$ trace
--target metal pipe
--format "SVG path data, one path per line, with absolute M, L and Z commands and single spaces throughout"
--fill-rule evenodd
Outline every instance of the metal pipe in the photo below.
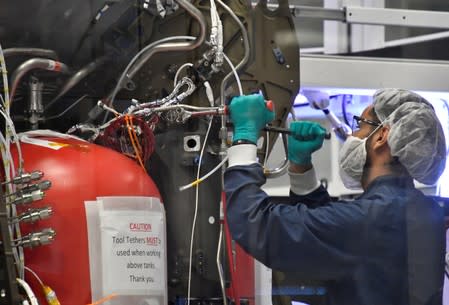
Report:
M 81 69 L 72 76 L 65 84 L 57 96 L 50 101 L 45 107 L 45 111 L 46 110 L 52 106 L 56 101 L 64 95 L 70 90 L 74 87 L 83 79 L 94 71 L 100 66 L 104 64 L 106 62 L 106 58 L 102 57 L 88 64 Z
M 58 56 L 56 52 L 52 50 L 47 49 L 35 48 L 8 48 L 3 51 L 5 57 L 12 56 L 27 56 L 40 57 L 49 58 L 54 60 L 58 60 Z
M 285 174 L 285 173 L 289 165 L 288 154 L 287 134 L 282 132 L 283 149 L 284 147 L 285 154 L 285 158 L 283 162 L 279 167 L 272 169 L 264 169 L 264 175 L 268 178 L 276 178 Z
M 220 284 L 222 292 L 224 305 L 227 305 L 226 292 L 226 287 L 224 279 L 224 273 L 223 269 L 220 258 L 221 260 L 222 243 L 224 227 L 223 220 L 220 216 L 220 221 L 219 234 L 217 250 L 216 261 L 218 271 L 219 275 Z
M 40 80 L 32 75 L 29 86 L 30 92 L 30 101 L 28 109 L 28 113 L 29 115 L 28 119 L 30 123 L 32 131 L 38 129 L 38 122 L 40 119 L 43 112 L 42 96 L 42 92 L 44 85 Z
M 196 40 L 187 42 L 165 43 L 157 46 L 152 49 L 146 54 L 144 54 L 140 60 L 132 67 L 127 75 L 128 79 L 132 79 L 135 75 L 142 67 L 154 54 L 162 52 L 179 51 L 189 51 L 194 49 L 202 45 L 205 40 L 206 30 L 206 21 L 203 15 L 194 5 L 189 2 L 185 0 L 176 0 L 180 6 L 186 10 L 194 19 L 198 21 L 200 28 L 200 33 Z
M 245 52 L 243 58 L 240 62 L 236 67 L 236 70 L 239 72 L 242 67 L 248 62 L 250 55 L 250 48 L 248 34 L 246 28 L 240 20 L 235 14 L 230 7 L 220 0 L 216 0 L 232 17 L 239 26 L 242 33 Z M 232 71 L 226 75 L 222 81 L 221 86 L 220 92 L 221 106 L 224 106 L 225 100 L 225 89 L 229 80 L 233 75 Z M 225 120 L 225 118 L 222 119 Z
M 16 69 L 12 75 L 11 79 L 12 85 L 11 89 L 10 102 L 12 106 L 13 101 L 18 85 L 20 82 L 21 78 L 25 75 L 30 71 L 34 69 L 40 69 L 68 74 L 70 71 L 67 65 L 63 63 L 49 59 L 38 58 L 34 58 L 28 60 L 23 63 Z
M 248 34 L 246 28 L 230 7 L 220 0 L 216 0 L 231 16 L 238 25 L 242 33 L 243 40 L 245 53 L 243 58 L 234 69 L 238 72 L 245 66 L 249 59 L 250 55 L 250 48 Z M 225 91 L 228 82 L 233 75 L 233 70 L 224 77 L 221 83 L 220 92 L 220 105 L 223 109 L 225 105 Z M 220 132 L 221 142 L 221 149 L 223 153 L 227 148 L 227 139 L 226 118 L 222 115 L 221 122 L 221 128 Z M 224 166 L 222 170 L 224 172 Z

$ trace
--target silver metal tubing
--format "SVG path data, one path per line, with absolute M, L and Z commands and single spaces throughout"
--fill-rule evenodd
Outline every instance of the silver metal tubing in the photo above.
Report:
M 148 53 L 144 54 L 138 62 L 133 66 L 131 68 L 128 74 L 128 79 L 132 79 L 135 75 L 142 67 L 154 54 L 162 52 L 179 51 L 189 51 L 194 49 L 202 45 L 205 40 L 206 28 L 206 20 L 202 14 L 194 5 L 189 2 L 185 0 L 176 0 L 180 6 L 186 10 L 194 19 L 198 21 L 200 28 L 200 33 L 196 40 L 187 42 L 165 43 L 157 46 L 151 49 Z
M 3 51 L 5 57 L 14 56 L 26 56 L 41 57 L 53 59 L 55 60 L 59 58 L 55 51 L 47 49 L 35 48 L 8 48 Z
M 11 105 L 12 105 L 16 91 L 22 77 L 30 71 L 34 69 L 40 69 L 58 72 L 66 74 L 70 72 L 69 68 L 63 63 L 55 61 L 50 59 L 37 58 L 33 58 L 28 60 L 23 63 L 16 69 L 12 75 L 11 80 L 12 85 L 11 90 L 10 99 Z
M 232 10 L 229 6 L 227 6 L 222 0 L 216 0 L 231 16 L 241 29 L 244 46 L 245 53 L 243 58 L 234 69 L 238 72 L 247 64 L 250 56 L 250 47 L 248 35 L 247 31 L 244 25 L 238 17 Z M 224 158 L 223 152 L 227 149 L 227 135 L 226 120 L 225 116 L 222 116 L 221 121 L 221 128 L 220 132 L 221 142 L 221 150 L 222 152 L 221 157 Z M 233 75 L 233 71 L 230 71 L 224 78 L 221 83 L 220 92 L 220 106 L 223 107 L 225 106 L 225 90 L 227 86 L 228 82 Z M 226 168 L 222 167 L 222 174 Z M 222 186 L 223 184 L 223 177 L 222 179 Z
M 284 147 L 285 154 L 285 158 L 283 162 L 279 167 L 272 169 L 264 169 L 264 173 L 267 178 L 276 178 L 285 174 L 289 164 L 289 161 L 287 157 L 288 155 L 287 139 L 287 135 L 286 134 L 282 134 L 283 147 Z
M 64 95 L 70 90 L 74 87 L 83 79 L 94 71 L 100 66 L 104 64 L 106 62 L 106 58 L 102 57 L 88 64 L 81 69 L 77 72 L 66 82 L 61 90 L 58 95 L 54 98 L 45 106 L 45 110 L 46 110 L 52 106 L 56 101 Z
M 242 33 L 245 52 L 243 58 L 240 62 L 236 67 L 238 73 L 242 67 L 248 62 L 250 55 L 250 48 L 248 34 L 246 29 L 244 25 L 232 10 L 232 9 L 220 0 L 216 0 L 232 17 L 239 26 Z M 222 81 L 221 85 L 220 94 L 220 99 L 221 106 L 224 106 L 225 100 L 225 90 L 227 86 L 228 81 L 233 75 L 232 71 L 226 75 Z M 225 118 L 222 119 L 225 120 Z

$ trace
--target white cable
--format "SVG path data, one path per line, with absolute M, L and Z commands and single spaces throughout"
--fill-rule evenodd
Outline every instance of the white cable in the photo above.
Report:
M 2 95 L 0 93 L 0 97 L 1 103 L 4 109 L 5 108 L 6 108 L 5 102 Z
M 193 253 L 193 245 L 195 229 L 199 203 L 199 185 L 196 186 L 195 201 L 195 206 L 193 222 L 192 227 L 189 256 L 189 267 L 188 284 L 188 288 L 187 305 L 190 305 L 191 282 L 192 263 Z M 197 180 L 199 179 L 201 168 L 202 160 L 208 137 L 211 129 L 212 123 L 212 118 L 210 118 L 208 126 L 202 147 L 200 154 L 197 173 Z
M 0 110 L 0 114 L 4 117 L 6 122 L 6 126 L 9 126 L 9 130 L 10 130 L 13 136 L 15 141 L 14 142 L 16 146 L 18 155 L 19 167 L 19 174 L 22 173 L 23 169 L 23 160 L 21 147 L 19 139 L 17 134 L 15 128 L 14 124 L 8 114 Z M 7 146 L 9 147 L 8 143 L 9 144 L 8 138 L 7 136 L 5 137 Z
M 0 45 L 0 66 L 3 78 L 3 82 L 5 99 L 5 103 L 7 112 L 9 113 L 9 107 L 10 103 L 9 98 L 9 92 L 8 81 L 6 65 L 3 50 L 1 44 Z
M 2 47 L 0 46 L 0 66 L 2 74 L 3 80 L 4 92 L 5 98 L 4 96 L 4 101 L 2 97 L 2 101 L 5 106 L 4 108 L 6 113 L 5 118 L 5 120 L 7 116 L 9 119 L 9 109 L 10 111 L 9 105 L 10 107 L 9 93 L 8 80 L 7 73 L 6 64 Z M 9 144 L 10 138 L 7 126 L 6 129 L 6 133 L 5 140 L 6 138 L 6 143 L 5 148 L 6 146 L 9 150 Z M 5 125 L 8 126 L 8 124 Z
M 6 64 L 2 47 L 0 46 L 0 65 L 3 81 L 4 93 L 5 97 L 0 95 L 5 111 L 4 115 L 6 122 L 6 137 L 0 132 L 1 140 L 3 144 L 1 151 L 3 162 L 5 177 L 8 182 L 11 178 L 11 174 L 15 177 L 15 166 L 14 161 L 11 155 L 10 146 L 10 139 L 9 130 L 13 131 L 13 136 L 15 137 L 18 154 L 19 164 L 19 172 L 21 173 L 23 164 L 22 153 L 18 137 L 9 114 L 10 106 L 10 100 Z M 12 249 L 13 255 L 17 268 L 19 277 L 24 279 L 24 269 L 23 271 L 24 262 L 23 247 L 18 248 L 14 247 Z M 11 239 L 14 239 L 15 236 L 20 238 L 21 236 L 20 226 L 17 222 L 14 226 L 8 226 L 8 228 Z M 7 207 L 7 212 L 8 216 L 15 217 L 17 214 L 16 208 L 13 204 L 11 207 Z M 10 184 L 5 190 L 12 194 L 16 188 Z M 9 124 L 10 128 L 7 128 Z
M 224 55 L 223 50 L 223 26 L 217 9 L 215 9 L 215 12 L 218 24 L 217 43 L 217 50 L 215 56 L 215 65 L 219 67 L 221 67 L 223 63 L 223 59 Z
M 210 7 L 211 25 L 210 44 L 214 53 L 214 58 L 213 69 L 218 70 L 222 66 L 223 62 L 223 28 L 221 20 L 214 0 L 210 0 Z
M 43 282 L 37 274 L 30 268 L 26 266 L 24 266 L 24 270 L 25 269 L 28 271 L 34 276 L 41 286 L 44 286 Z
M 39 303 L 34 293 L 29 285 L 23 280 L 19 278 L 16 279 L 16 280 L 25 291 L 29 300 L 30 300 L 31 304 L 32 305 L 39 305 Z
M 189 184 L 179 187 L 179 190 L 182 191 L 186 190 L 190 188 L 199 184 L 205 180 L 219 169 L 227 162 L 228 158 L 227 156 L 223 158 L 223 159 L 217 166 L 205 175 L 204 176 Z
M 14 161 L 10 149 L 6 147 L 6 139 L 0 131 L 1 152 L 4 168 L 5 177 L 5 181 L 11 181 L 11 178 L 15 176 L 14 167 L 15 169 Z M 14 246 L 12 249 L 14 258 L 18 269 L 19 278 L 23 278 L 22 266 L 23 258 L 23 249 L 19 247 L 19 251 Z M 13 240 L 15 235 L 14 233 L 14 229 L 16 230 L 16 234 L 19 239 L 21 237 L 19 224 L 18 223 L 13 226 L 8 226 L 9 231 L 11 240 Z M 15 205 L 5 207 L 7 208 L 7 215 L 14 218 L 17 214 Z M 7 184 L 5 191 L 6 194 L 13 194 L 15 191 L 15 186 L 12 184 Z
M 0 43 L 0 69 L 2 74 L 4 98 L 0 95 L 3 106 L 4 106 L 5 112 L 4 116 L 6 121 L 6 138 L 1 134 L 2 141 L 4 145 L 2 151 L 3 162 L 5 177 L 8 181 L 11 177 L 11 173 L 15 175 L 15 169 L 14 162 L 11 156 L 10 147 L 10 138 L 9 131 L 11 130 L 16 141 L 19 163 L 19 172 L 22 172 L 23 162 L 20 144 L 13 124 L 9 114 L 10 112 L 10 101 L 8 81 L 6 64 L 2 47 Z M 24 261 L 23 248 L 18 249 L 14 247 L 12 250 L 13 254 L 18 270 L 19 277 L 23 279 L 24 275 L 22 266 Z M 15 227 L 8 226 L 11 239 L 14 239 L 14 227 L 18 237 L 21 236 L 19 223 L 14 226 Z M 7 208 L 8 215 L 15 217 L 17 214 L 14 204 L 11 208 Z M 11 185 L 9 185 L 6 190 L 13 192 L 15 188 Z M 5 154 L 9 158 L 5 159 Z
M 240 79 L 237 72 L 235 67 L 227 56 L 227 55 L 223 53 L 223 55 L 228 64 L 232 70 L 233 73 L 235 77 L 236 81 L 238 85 L 239 93 L 241 95 L 243 95 L 243 91 Z
M 210 0 L 210 11 L 211 21 L 211 25 L 210 42 L 213 48 L 217 46 L 218 25 L 218 23 L 216 11 L 216 5 L 214 0 Z
M 208 98 L 209 103 L 211 107 L 214 107 L 214 96 L 213 91 L 209 82 L 207 81 L 205 81 L 204 84 L 207 98 Z
M 194 65 L 191 63 L 184 63 L 177 71 L 174 78 L 174 86 L 175 88 L 177 84 L 177 80 L 179 76 L 181 70 L 187 67 L 191 67 Z
M 6 147 L 6 140 L 2 133 L 0 132 L 1 149 L 0 149 L 4 167 L 5 181 L 11 181 L 11 176 L 15 176 L 14 165 L 14 160 L 12 157 L 10 149 Z M 18 249 L 15 247 L 12 248 L 14 258 L 18 271 L 19 277 L 23 279 L 23 267 L 22 269 L 24 259 L 23 254 L 23 249 L 21 248 Z M 15 239 L 14 228 L 16 231 L 16 237 L 21 238 L 20 227 L 18 223 L 13 226 L 8 226 L 8 228 L 11 240 Z M 10 205 L 12 206 L 7 206 L 7 212 L 8 216 L 15 217 L 17 214 L 15 205 Z M 6 188 L 6 193 L 11 194 L 15 192 L 15 186 L 9 183 Z

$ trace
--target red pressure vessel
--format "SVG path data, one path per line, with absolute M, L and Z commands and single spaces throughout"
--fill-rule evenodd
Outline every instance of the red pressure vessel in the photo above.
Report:
M 53 215 L 48 219 L 39 221 L 33 224 L 21 225 L 23 235 L 33 231 L 39 231 L 45 228 L 53 228 L 56 232 L 56 238 L 51 244 L 25 250 L 25 265 L 30 268 L 41 278 L 44 283 L 53 289 L 62 305 L 85 305 L 91 303 L 91 289 L 89 269 L 88 238 L 84 201 L 95 201 L 97 197 L 110 196 L 144 196 L 160 198 L 160 194 L 153 181 L 137 163 L 123 155 L 110 149 L 76 139 L 50 138 L 44 138 L 57 143 L 63 147 L 57 150 L 32 144 L 21 143 L 25 171 L 41 170 L 44 174 L 43 180 L 50 180 L 52 184 L 51 188 L 45 192 L 45 198 L 29 205 L 34 208 L 48 206 L 53 207 Z M 47 304 L 44 297 L 41 287 L 30 272 L 25 271 L 25 279 L 31 286 L 41 304 Z M 17 165 L 17 153 L 12 144 L 11 149 Z

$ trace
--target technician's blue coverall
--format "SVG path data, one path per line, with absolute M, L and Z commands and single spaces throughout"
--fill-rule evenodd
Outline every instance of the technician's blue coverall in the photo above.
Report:
M 246 251 L 268 267 L 282 271 L 292 271 L 310 279 L 325 280 L 330 305 L 390 305 L 441 304 L 444 270 L 445 237 L 443 211 L 437 203 L 415 188 L 411 178 L 388 176 L 379 177 L 372 182 L 364 194 L 352 201 L 331 201 L 327 192 L 322 186 L 305 196 L 290 194 L 296 205 L 270 203 L 270 197 L 260 188 L 266 181 L 262 168 L 258 163 L 244 166 L 234 166 L 227 169 L 225 175 L 225 190 L 227 198 L 227 216 L 232 236 Z

